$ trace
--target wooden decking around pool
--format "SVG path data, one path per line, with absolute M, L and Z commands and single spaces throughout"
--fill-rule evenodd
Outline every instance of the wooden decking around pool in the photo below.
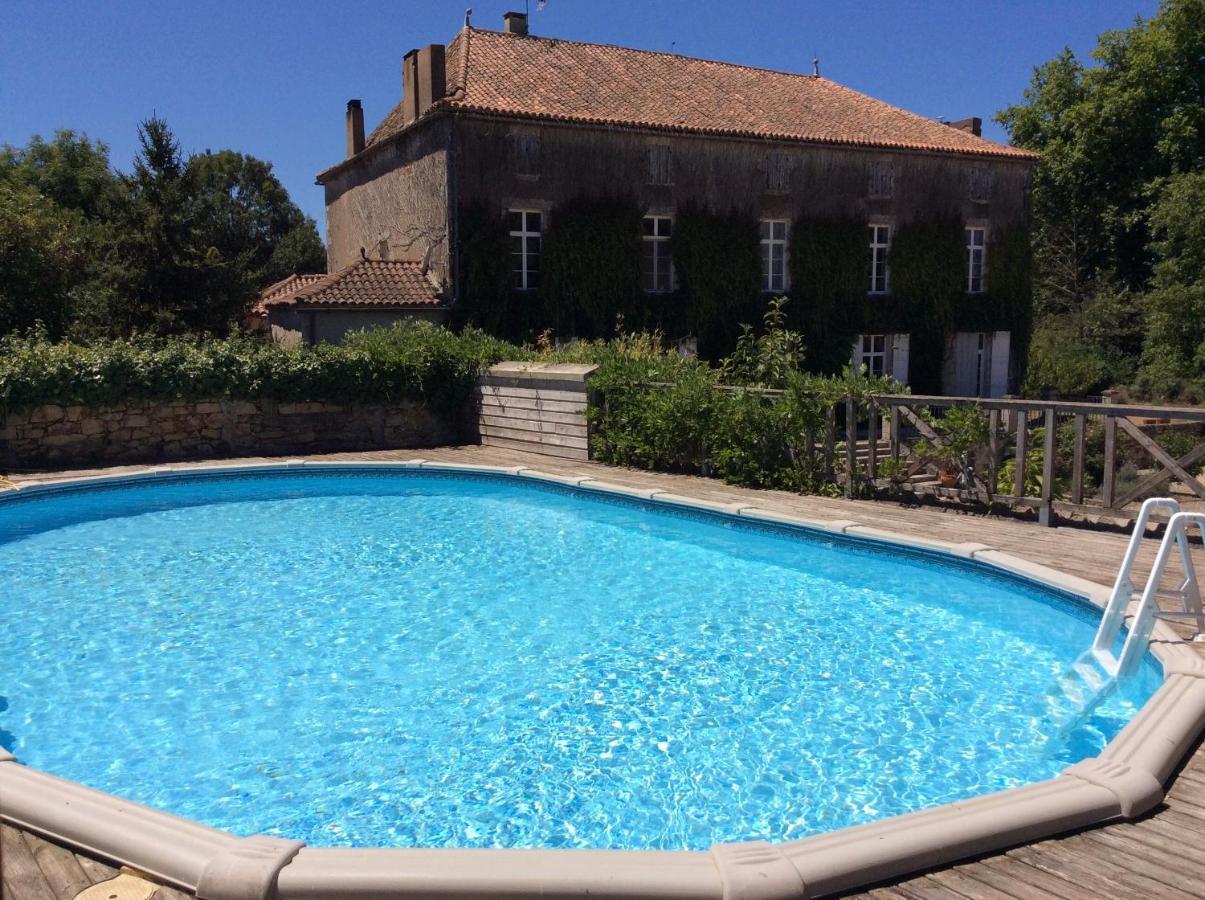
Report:
M 1084 900 L 1091 898 L 1205 898 L 1205 751 L 1199 741 L 1160 807 L 1139 820 L 1093 828 L 932 871 L 848 896 L 937 900 L 1027 900 L 1038 897 Z M 555 474 L 579 474 L 634 487 L 654 487 L 701 499 L 749 503 L 810 518 L 846 519 L 888 530 L 954 542 L 979 542 L 1102 584 L 1112 583 L 1126 543 L 1125 534 L 1076 528 L 1045 528 L 1018 520 L 957 512 L 940 508 L 793 495 L 785 492 L 747 490 L 696 477 L 642 472 L 487 447 L 464 447 L 328 455 L 322 459 L 427 460 L 502 466 L 523 465 Z M 88 887 L 116 876 L 113 868 L 27 833 L 0 826 L 0 882 L 3 900 L 71 900 Z M 86 472 L 60 472 L 13 476 L 13 481 L 54 479 L 76 475 L 145 470 L 145 465 Z M 1140 572 L 1152 562 L 1156 541 L 1147 540 L 1142 551 Z M 177 900 L 183 893 L 160 887 L 158 900 Z M 1205 549 L 1193 548 L 1199 571 L 1205 571 Z

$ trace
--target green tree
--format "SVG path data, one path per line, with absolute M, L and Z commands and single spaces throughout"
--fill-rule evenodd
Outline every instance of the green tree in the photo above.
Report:
M 1000 112 L 997 117 L 1018 145 L 1041 152 L 1032 194 L 1036 310 L 1040 328 L 1075 342 L 1082 363 L 1084 354 L 1096 357 L 1093 366 L 1108 381 L 1131 379 L 1136 367 L 1140 335 L 1149 331 L 1142 317 L 1156 307 L 1140 298 L 1155 287 L 1163 249 L 1161 241 L 1153 240 L 1154 208 L 1166 179 L 1201 170 L 1205 155 L 1205 0 L 1163 0 L 1156 15 L 1127 29 L 1102 33 L 1092 54 L 1096 65 L 1086 67 L 1068 50 L 1037 68 L 1023 102 Z
M 1144 386 L 1159 393 L 1178 394 L 1189 384 L 1195 386 L 1197 396 L 1205 392 L 1205 213 L 1205 172 L 1198 171 L 1174 176 L 1161 183 L 1150 218 L 1153 233 L 1152 250 L 1158 258 L 1154 271 L 1153 289 L 1146 297 L 1147 328 L 1142 377 Z
M 71 290 L 77 281 L 83 258 L 83 250 L 79 237 L 79 214 L 61 209 L 31 188 L 0 181 L 0 335 L 42 324 L 51 337 L 60 337 L 66 327 L 71 303 Z

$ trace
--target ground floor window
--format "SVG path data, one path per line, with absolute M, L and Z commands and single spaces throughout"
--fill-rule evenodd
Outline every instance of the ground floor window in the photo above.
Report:
M 869 375 L 874 376 L 884 376 L 887 372 L 887 336 L 883 334 L 868 334 L 861 336 L 861 347 L 857 363 L 861 366 L 865 366 Z

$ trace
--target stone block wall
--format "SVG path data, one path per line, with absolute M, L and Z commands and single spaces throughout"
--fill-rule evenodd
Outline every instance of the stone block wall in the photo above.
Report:
M 406 401 L 390 404 L 277 403 L 273 401 L 212 400 L 208 401 L 131 401 L 119 406 L 97 407 L 47 405 L 8 413 L 0 419 L 0 471 L 96 463 L 140 462 L 250 455 L 301 455 L 322 452 L 409 448 L 454 443 L 461 437 L 460 423 L 437 415 L 418 402 Z

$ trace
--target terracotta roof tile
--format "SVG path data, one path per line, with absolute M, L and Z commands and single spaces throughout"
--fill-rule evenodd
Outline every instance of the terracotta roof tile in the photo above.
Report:
M 270 308 L 293 306 L 308 308 L 337 307 L 386 309 L 427 308 L 440 306 L 444 301 L 439 292 L 417 262 L 394 260 L 360 260 L 339 272 L 326 275 L 291 276 L 264 290 L 255 311 L 263 312 Z
M 445 108 L 540 119 L 763 138 L 1037 159 L 1031 152 L 994 142 L 893 106 L 823 78 L 655 52 L 466 28 L 450 43 L 446 56 L 448 96 L 440 105 Z M 399 133 L 405 125 L 400 103 L 374 130 L 367 144 L 379 143 Z

